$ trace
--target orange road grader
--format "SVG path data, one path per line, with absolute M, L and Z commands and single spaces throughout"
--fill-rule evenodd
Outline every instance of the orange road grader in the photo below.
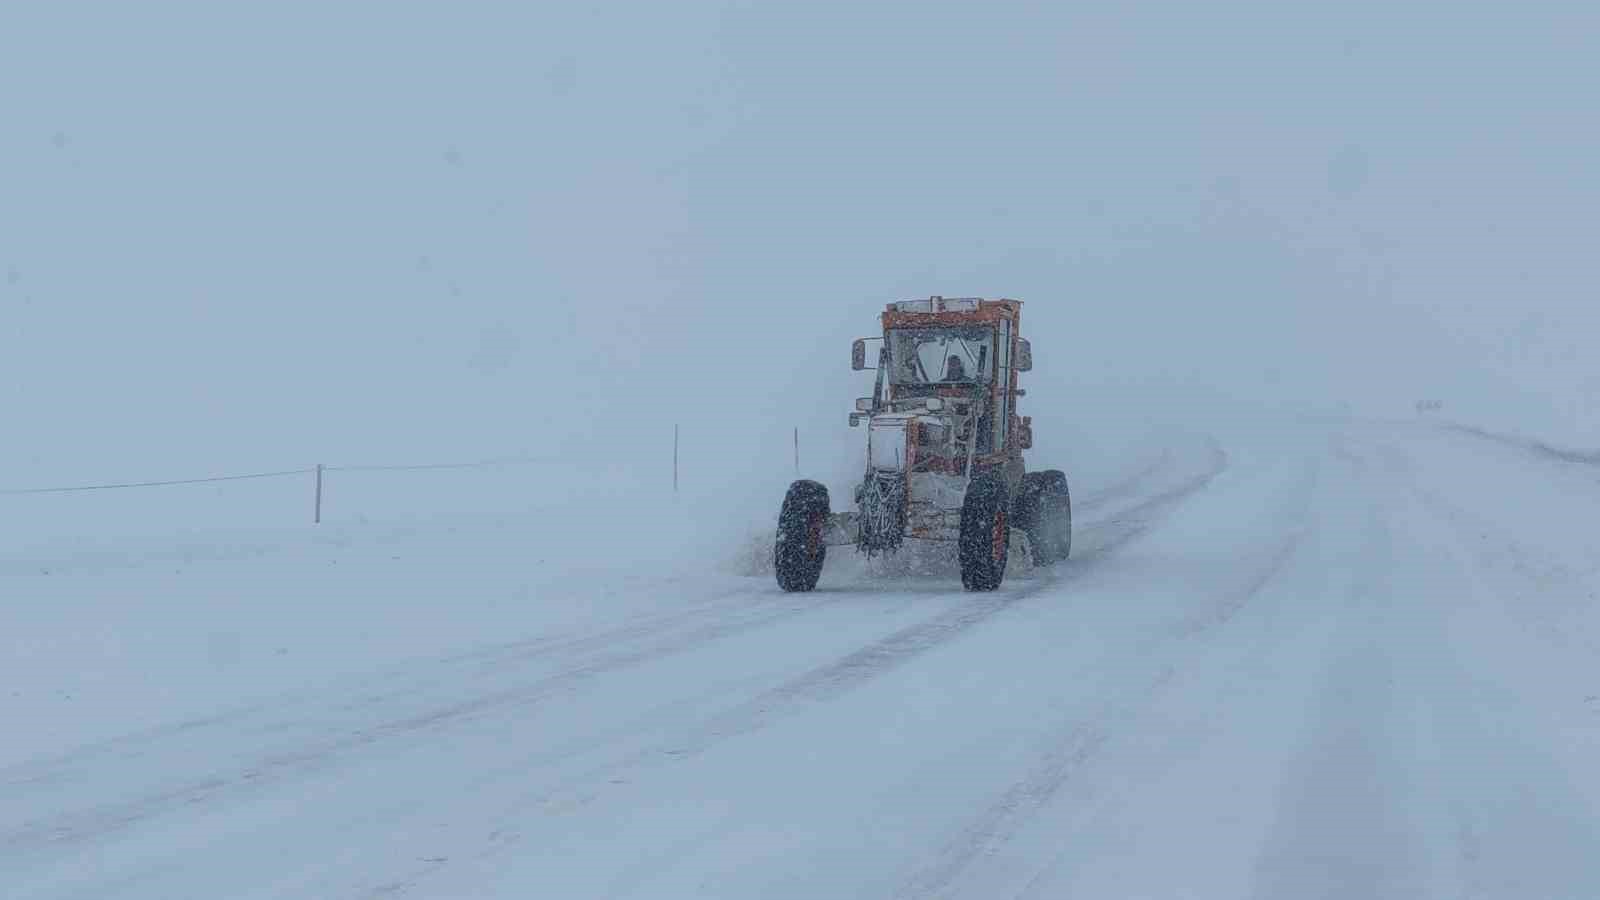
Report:
M 776 579 L 783 591 L 811 591 L 818 582 L 829 546 L 853 545 L 866 556 L 897 552 L 907 540 L 956 543 L 963 585 L 970 591 L 991 591 L 1004 579 L 1013 529 L 1024 534 L 1035 565 L 1049 565 L 1069 557 L 1072 535 L 1070 492 L 1065 474 L 1058 470 L 1027 471 L 1022 452 L 1032 447 L 1031 418 L 1018 415 L 1019 375 L 1031 369 L 1031 346 L 1020 334 L 1021 301 L 934 297 L 890 303 L 881 316 L 882 337 L 858 339 L 852 347 L 852 369 L 877 371 L 872 396 L 858 399 L 849 425 L 866 429 L 865 470 L 854 492 L 854 509 L 833 513 L 827 488 L 814 480 L 796 480 L 789 488 L 780 510 L 775 547 Z M 869 365 L 869 344 L 876 343 L 876 366 Z

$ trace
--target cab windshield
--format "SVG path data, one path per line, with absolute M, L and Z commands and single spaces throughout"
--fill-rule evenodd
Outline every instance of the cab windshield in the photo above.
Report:
M 898 385 L 953 383 L 983 383 L 991 380 L 994 363 L 994 333 L 991 327 L 971 326 L 916 329 L 894 329 L 890 331 L 891 383 Z

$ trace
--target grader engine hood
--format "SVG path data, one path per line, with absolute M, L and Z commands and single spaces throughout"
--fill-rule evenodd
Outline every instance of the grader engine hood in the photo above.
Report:
M 858 546 L 868 554 L 896 549 L 906 536 L 932 540 L 954 540 L 965 483 L 964 470 L 967 461 L 955 439 L 970 417 L 957 414 L 948 407 L 931 410 L 919 404 L 916 409 L 875 414 L 868 423 L 867 474 L 856 495 L 859 512 Z
M 876 416 L 871 419 L 868 430 L 868 464 L 873 471 L 904 473 L 910 465 L 909 452 L 913 445 L 908 432 L 916 418 L 915 414 L 889 414 Z
M 947 459 L 954 449 L 951 437 L 957 432 L 959 420 L 950 414 L 918 410 L 908 412 L 884 413 L 872 416 L 868 429 L 868 466 L 871 471 L 905 473 L 925 468 L 939 460 Z

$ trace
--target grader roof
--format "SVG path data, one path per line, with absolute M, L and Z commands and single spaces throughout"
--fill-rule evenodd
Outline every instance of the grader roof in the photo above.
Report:
M 965 325 L 979 323 L 997 323 L 1004 319 L 1019 324 L 1021 301 L 1009 299 L 988 300 L 980 298 L 948 298 L 934 296 L 927 299 L 900 301 L 888 304 L 882 318 L 883 328 Z

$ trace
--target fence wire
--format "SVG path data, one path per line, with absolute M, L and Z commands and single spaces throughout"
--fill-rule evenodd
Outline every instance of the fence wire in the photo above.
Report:
M 293 469 L 195 478 L 47 487 L 0 489 L 0 496 L 10 496 L 71 493 L 200 484 L 310 475 L 318 471 L 316 466 Z M 358 465 L 322 466 L 323 473 L 342 472 L 396 472 L 486 468 L 533 464 L 546 461 L 535 457 L 510 457 L 482 461 L 399 465 Z
M 458 469 L 488 468 L 532 464 L 547 461 L 539 458 L 527 457 L 514 457 L 470 462 L 400 465 L 360 465 L 324 466 L 324 472 L 389 472 Z
M 0 490 L 0 495 L 18 495 L 68 493 L 210 483 L 304 475 L 315 472 L 314 468 L 297 469 L 199 478 L 100 484 L 59 487 L 44 487 Z

